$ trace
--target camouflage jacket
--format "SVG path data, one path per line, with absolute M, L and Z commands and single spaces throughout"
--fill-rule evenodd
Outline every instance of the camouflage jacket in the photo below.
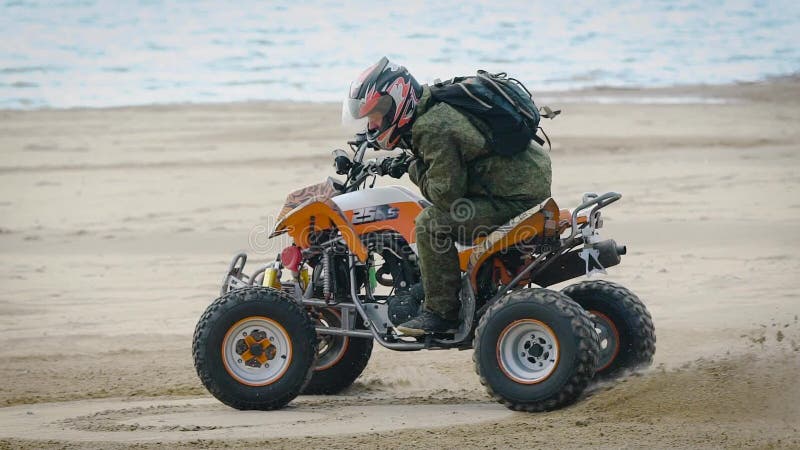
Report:
M 423 195 L 436 206 L 447 210 L 457 198 L 489 195 L 499 198 L 540 201 L 550 196 L 551 178 L 551 164 L 549 156 L 543 148 L 534 142 L 524 151 L 512 156 L 503 156 L 489 151 L 485 136 L 489 134 L 488 127 L 479 121 L 469 119 L 466 115 L 447 104 L 433 101 L 428 87 L 424 86 L 423 93 L 415 113 L 415 121 L 412 127 L 412 152 L 418 157 L 409 169 L 409 177 L 420 189 Z

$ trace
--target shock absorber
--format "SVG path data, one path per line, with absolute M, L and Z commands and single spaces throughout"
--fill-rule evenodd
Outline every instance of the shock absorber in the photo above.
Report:
M 331 299 L 331 287 L 330 264 L 330 252 L 326 250 L 323 252 L 322 259 L 323 292 L 324 300 L 328 303 Z

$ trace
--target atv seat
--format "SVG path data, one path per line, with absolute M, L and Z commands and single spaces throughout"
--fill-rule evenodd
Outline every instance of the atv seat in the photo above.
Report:
M 463 270 L 481 263 L 490 255 L 496 252 L 527 240 L 533 237 L 542 235 L 553 236 L 559 233 L 557 226 L 561 219 L 561 215 L 554 200 L 550 197 L 541 203 L 513 218 L 487 235 L 475 239 L 472 247 L 459 248 L 460 265 Z

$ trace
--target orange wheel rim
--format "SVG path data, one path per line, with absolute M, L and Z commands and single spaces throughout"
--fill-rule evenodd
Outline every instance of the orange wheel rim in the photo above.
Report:
M 227 373 L 239 383 L 249 386 L 265 386 L 273 383 L 282 378 L 291 364 L 293 348 L 291 338 L 282 325 L 270 318 L 263 316 L 249 316 L 238 321 L 230 326 L 221 343 L 221 358 Z

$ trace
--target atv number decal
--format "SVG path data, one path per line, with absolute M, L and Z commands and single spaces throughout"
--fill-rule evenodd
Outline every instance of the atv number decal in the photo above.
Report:
M 386 204 L 382 205 L 368 207 L 356 209 L 353 210 L 352 223 L 355 225 L 360 224 L 364 224 L 379 221 L 394 219 L 399 217 L 399 209 Z

